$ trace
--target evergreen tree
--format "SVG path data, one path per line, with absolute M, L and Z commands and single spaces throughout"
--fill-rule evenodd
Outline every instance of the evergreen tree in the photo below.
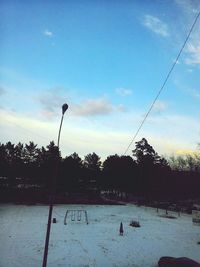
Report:
M 96 194 L 100 185 L 101 166 L 101 162 L 100 158 L 95 152 L 88 154 L 84 157 L 83 166 L 84 164 L 84 177 L 85 183 L 88 183 L 88 189 L 92 191 L 92 190 L 96 190 Z
M 80 184 L 83 178 L 83 166 L 82 161 L 78 154 L 74 152 L 74 153 L 67 157 L 62 161 L 61 173 L 61 177 L 59 182 L 60 190 L 63 192 L 72 192 L 76 191 L 76 192 L 80 190 Z
M 155 151 L 154 149 L 148 142 L 145 138 L 141 138 L 143 140 L 136 142 L 136 146 L 134 150 L 133 151 L 133 155 L 135 158 L 140 170 L 140 175 L 139 186 L 141 190 L 146 196 L 147 200 L 154 196 L 155 198 L 155 196 L 159 197 L 162 193 L 166 184 L 166 178 L 170 169 L 166 160 L 158 155 Z

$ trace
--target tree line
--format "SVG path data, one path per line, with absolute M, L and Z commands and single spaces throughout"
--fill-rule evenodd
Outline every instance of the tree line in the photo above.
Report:
M 56 202 L 66 202 L 69 197 L 74 195 L 78 197 L 81 195 L 91 199 L 100 199 L 103 194 L 115 198 L 120 198 L 141 197 L 150 200 L 154 199 L 158 200 L 167 199 L 182 199 L 200 197 L 200 158 L 198 155 L 194 156 L 189 155 L 185 156 L 173 157 L 166 159 L 158 154 L 145 138 L 135 143 L 135 147 L 132 151 L 132 156 L 109 155 L 103 162 L 95 152 L 87 154 L 83 159 L 75 152 L 69 156 L 62 158 L 59 150 L 53 141 L 45 147 L 40 148 L 33 142 L 26 144 L 19 143 L 16 145 L 9 142 L 5 144 L 0 144 L 0 201 L 7 201 L 43 202 L 48 201 L 49 194 L 56 193 Z

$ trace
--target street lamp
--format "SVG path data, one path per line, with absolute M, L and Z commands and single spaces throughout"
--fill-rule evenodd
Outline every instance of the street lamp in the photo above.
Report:
M 57 145 L 59 150 L 60 135 L 62 125 L 63 119 L 65 113 L 68 108 L 68 106 L 66 103 L 62 105 L 62 115 L 60 125 L 59 131 Z
M 46 234 L 45 245 L 43 258 L 43 262 L 42 267 L 46 267 L 47 263 L 48 251 L 49 242 L 50 234 L 51 225 L 52 215 L 53 207 L 55 192 L 55 188 L 53 188 L 56 184 L 56 180 L 58 172 L 58 163 L 56 166 L 56 175 L 53 177 L 54 181 L 52 184 L 52 189 L 51 192 L 49 208 L 48 221 Z M 65 113 L 68 108 L 68 106 L 66 103 L 62 105 L 62 115 L 61 119 L 60 126 L 59 130 L 57 143 L 58 151 L 59 153 L 59 148 L 60 136 L 62 124 L 64 116 Z

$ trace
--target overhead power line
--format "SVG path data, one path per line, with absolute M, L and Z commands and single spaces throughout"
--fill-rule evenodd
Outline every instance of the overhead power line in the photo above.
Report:
M 138 134 L 145 122 L 150 113 L 154 106 L 156 102 L 164 88 L 170 76 L 180 57 L 182 52 L 185 47 L 188 40 L 195 26 L 200 15 L 200 10 L 195 18 L 193 23 L 185 40 L 180 50 L 179 51 L 177 56 L 176 59 L 172 65 L 172 66 L 167 74 L 167 75 L 163 83 L 158 92 L 151 105 L 138 128 L 131 141 L 125 151 L 124 154 L 125 155 L 134 141 Z

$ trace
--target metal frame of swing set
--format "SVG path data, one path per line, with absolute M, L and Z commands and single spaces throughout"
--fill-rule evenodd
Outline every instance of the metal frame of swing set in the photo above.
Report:
M 64 225 L 67 225 L 67 219 L 68 215 L 70 216 L 71 214 L 71 221 L 79 221 L 79 223 L 82 219 L 82 215 L 85 215 L 85 221 L 88 225 L 89 224 L 88 219 L 87 211 L 85 210 L 67 210 L 64 218 Z

